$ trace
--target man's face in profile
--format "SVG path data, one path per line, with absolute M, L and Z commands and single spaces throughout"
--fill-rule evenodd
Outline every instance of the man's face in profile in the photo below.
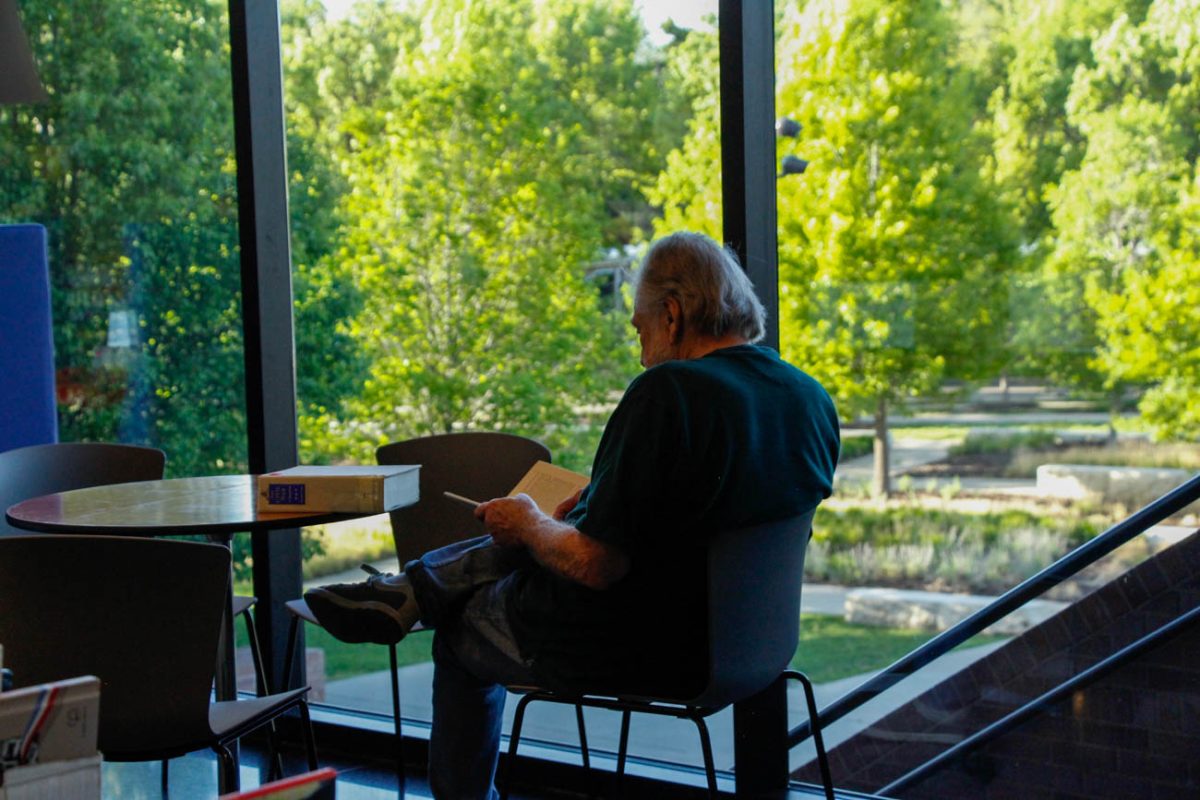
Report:
M 666 309 L 662 304 L 655 305 L 647 302 L 640 288 L 635 296 L 634 313 L 630 321 L 638 333 L 641 350 L 640 362 L 642 366 L 648 368 L 664 362 L 674 357 L 669 334 Z

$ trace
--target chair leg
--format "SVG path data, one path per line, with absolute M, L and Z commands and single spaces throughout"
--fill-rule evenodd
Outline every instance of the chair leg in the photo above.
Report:
M 590 762 L 585 723 L 582 705 L 576 704 L 575 709 L 581 749 L 582 764 L 585 770 L 590 769 Z
M 163 759 L 161 763 L 161 783 L 160 787 L 161 791 L 161 795 L 164 800 L 168 797 L 169 771 L 169 759 Z
M 279 691 L 289 691 L 292 687 L 292 673 L 295 654 L 298 641 L 300 618 L 296 616 L 292 616 L 289 627 L 288 641 L 285 653 L 285 669 L 283 679 L 283 684 Z
M 314 771 L 318 769 L 318 759 L 313 728 L 307 702 L 302 700 L 298 706 L 303 728 L 303 735 L 309 770 Z
M 815 693 L 811 682 L 808 677 L 799 671 L 789 670 L 784 673 L 785 678 L 798 680 L 803 687 L 810 723 L 826 800 L 835 800 L 834 789 L 818 713 L 815 700 Z
M 267 781 L 282 779 L 284 775 L 283 762 L 277 729 L 274 719 L 268 725 L 268 730 L 267 734 L 268 742 L 268 752 L 270 767 L 269 765 Z
M 219 794 L 226 794 L 238 791 L 240 787 L 240 778 L 233 755 L 226 745 L 218 744 L 212 748 L 217 755 L 222 767 L 219 771 Z
M 512 784 L 512 776 L 525 710 L 530 701 L 535 697 L 531 694 L 525 694 L 519 701 L 514 714 L 514 718 L 510 734 L 510 740 L 508 753 L 506 761 L 504 779 L 500 789 L 500 800 L 507 800 L 509 789 Z
M 269 694 L 267 685 L 266 676 L 261 654 L 261 649 L 252 617 L 248 608 L 242 615 L 247 629 L 249 646 L 256 677 L 256 691 L 259 698 Z
M 616 774 L 615 778 L 616 782 L 616 796 L 619 797 L 623 796 L 623 782 L 628 746 L 628 740 L 631 717 L 631 712 L 625 709 L 622 713 L 622 717 L 619 740 L 618 758 Z
M 691 717 L 698 729 L 700 737 L 710 800 L 717 800 L 718 796 L 715 767 L 710 738 L 706 724 L 702 717 Z
M 389 644 L 392 709 L 396 742 L 396 771 L 399 780 L 402 786 L 406 778 L 403 750 L 402 720 L 400 706 L 400 694 L 398 676 L 398 662 L 396 644 Z

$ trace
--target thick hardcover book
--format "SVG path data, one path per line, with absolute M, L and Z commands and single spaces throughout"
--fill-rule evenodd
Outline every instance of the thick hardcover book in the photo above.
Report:
M 300 466 L 258 476 L 257 511 L 262 512 L 288 512 L 295 511 L 381 513 L 417 502 L 419 495 L 419 465 L 392 465 L 388 466 Z

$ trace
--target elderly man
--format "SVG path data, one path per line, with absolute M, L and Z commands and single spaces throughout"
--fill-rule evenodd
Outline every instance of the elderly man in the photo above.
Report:
M 476 511 L 490 535 L 432 552 L 406 566 L 403 576 L 377 575 L 364 583 L 321 587 L 305 595 L 315 615 L 337 637 L 351 641 L 393 641 L 419 619 L 435 627 L 430 783 L 436 798 L 492 798 L 506 683 L 685 695 L 704 684 L 705 644 L 705 539 L 716 530 L 777 520 L 807 512 L 830 494 L 839 447 L 839 425 L 831 398 L 815 380 L 756 343 L 764 334 L 764 310 L 733 255 L 705 236 L 679 232 L 653 243 L 639 272 L 632 323 L 639 335 L 644 372 L 632 381 L 608 423 L 594 459 L 590 484 L 547 517 L 525 494 L 481 502 Z

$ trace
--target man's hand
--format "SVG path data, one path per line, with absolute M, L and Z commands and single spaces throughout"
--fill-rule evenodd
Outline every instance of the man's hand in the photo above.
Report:
M 577 505 L 580 499 L 582 492 L 585 487 L 581 487 L 580 489 L 557 505 L 553 513 L 553 519 L 561 521 Z
M 527 494 L 522 493 L 511 497 L 498 498 L 481 503 L 476 507 L 475 516 L 483 522 L 486 529 L 496 543 L 502 546 L 520 546 L 525 544 L 525 534 L 533 529 L 545 516 Z
M 629 560 L 620 549 L 590 537 L 565 523 L 544 514 L 527 494 L 519 494 L 512 497 L 499 498 L 479 504 L 475 512 L 497 544 L 503 546 L 524 546 L 540 564 L 557 574 L 596 590 L 606 589 L 629 572 Z M 563 502 L 559 507 L 577 502 L 578 496 Z

